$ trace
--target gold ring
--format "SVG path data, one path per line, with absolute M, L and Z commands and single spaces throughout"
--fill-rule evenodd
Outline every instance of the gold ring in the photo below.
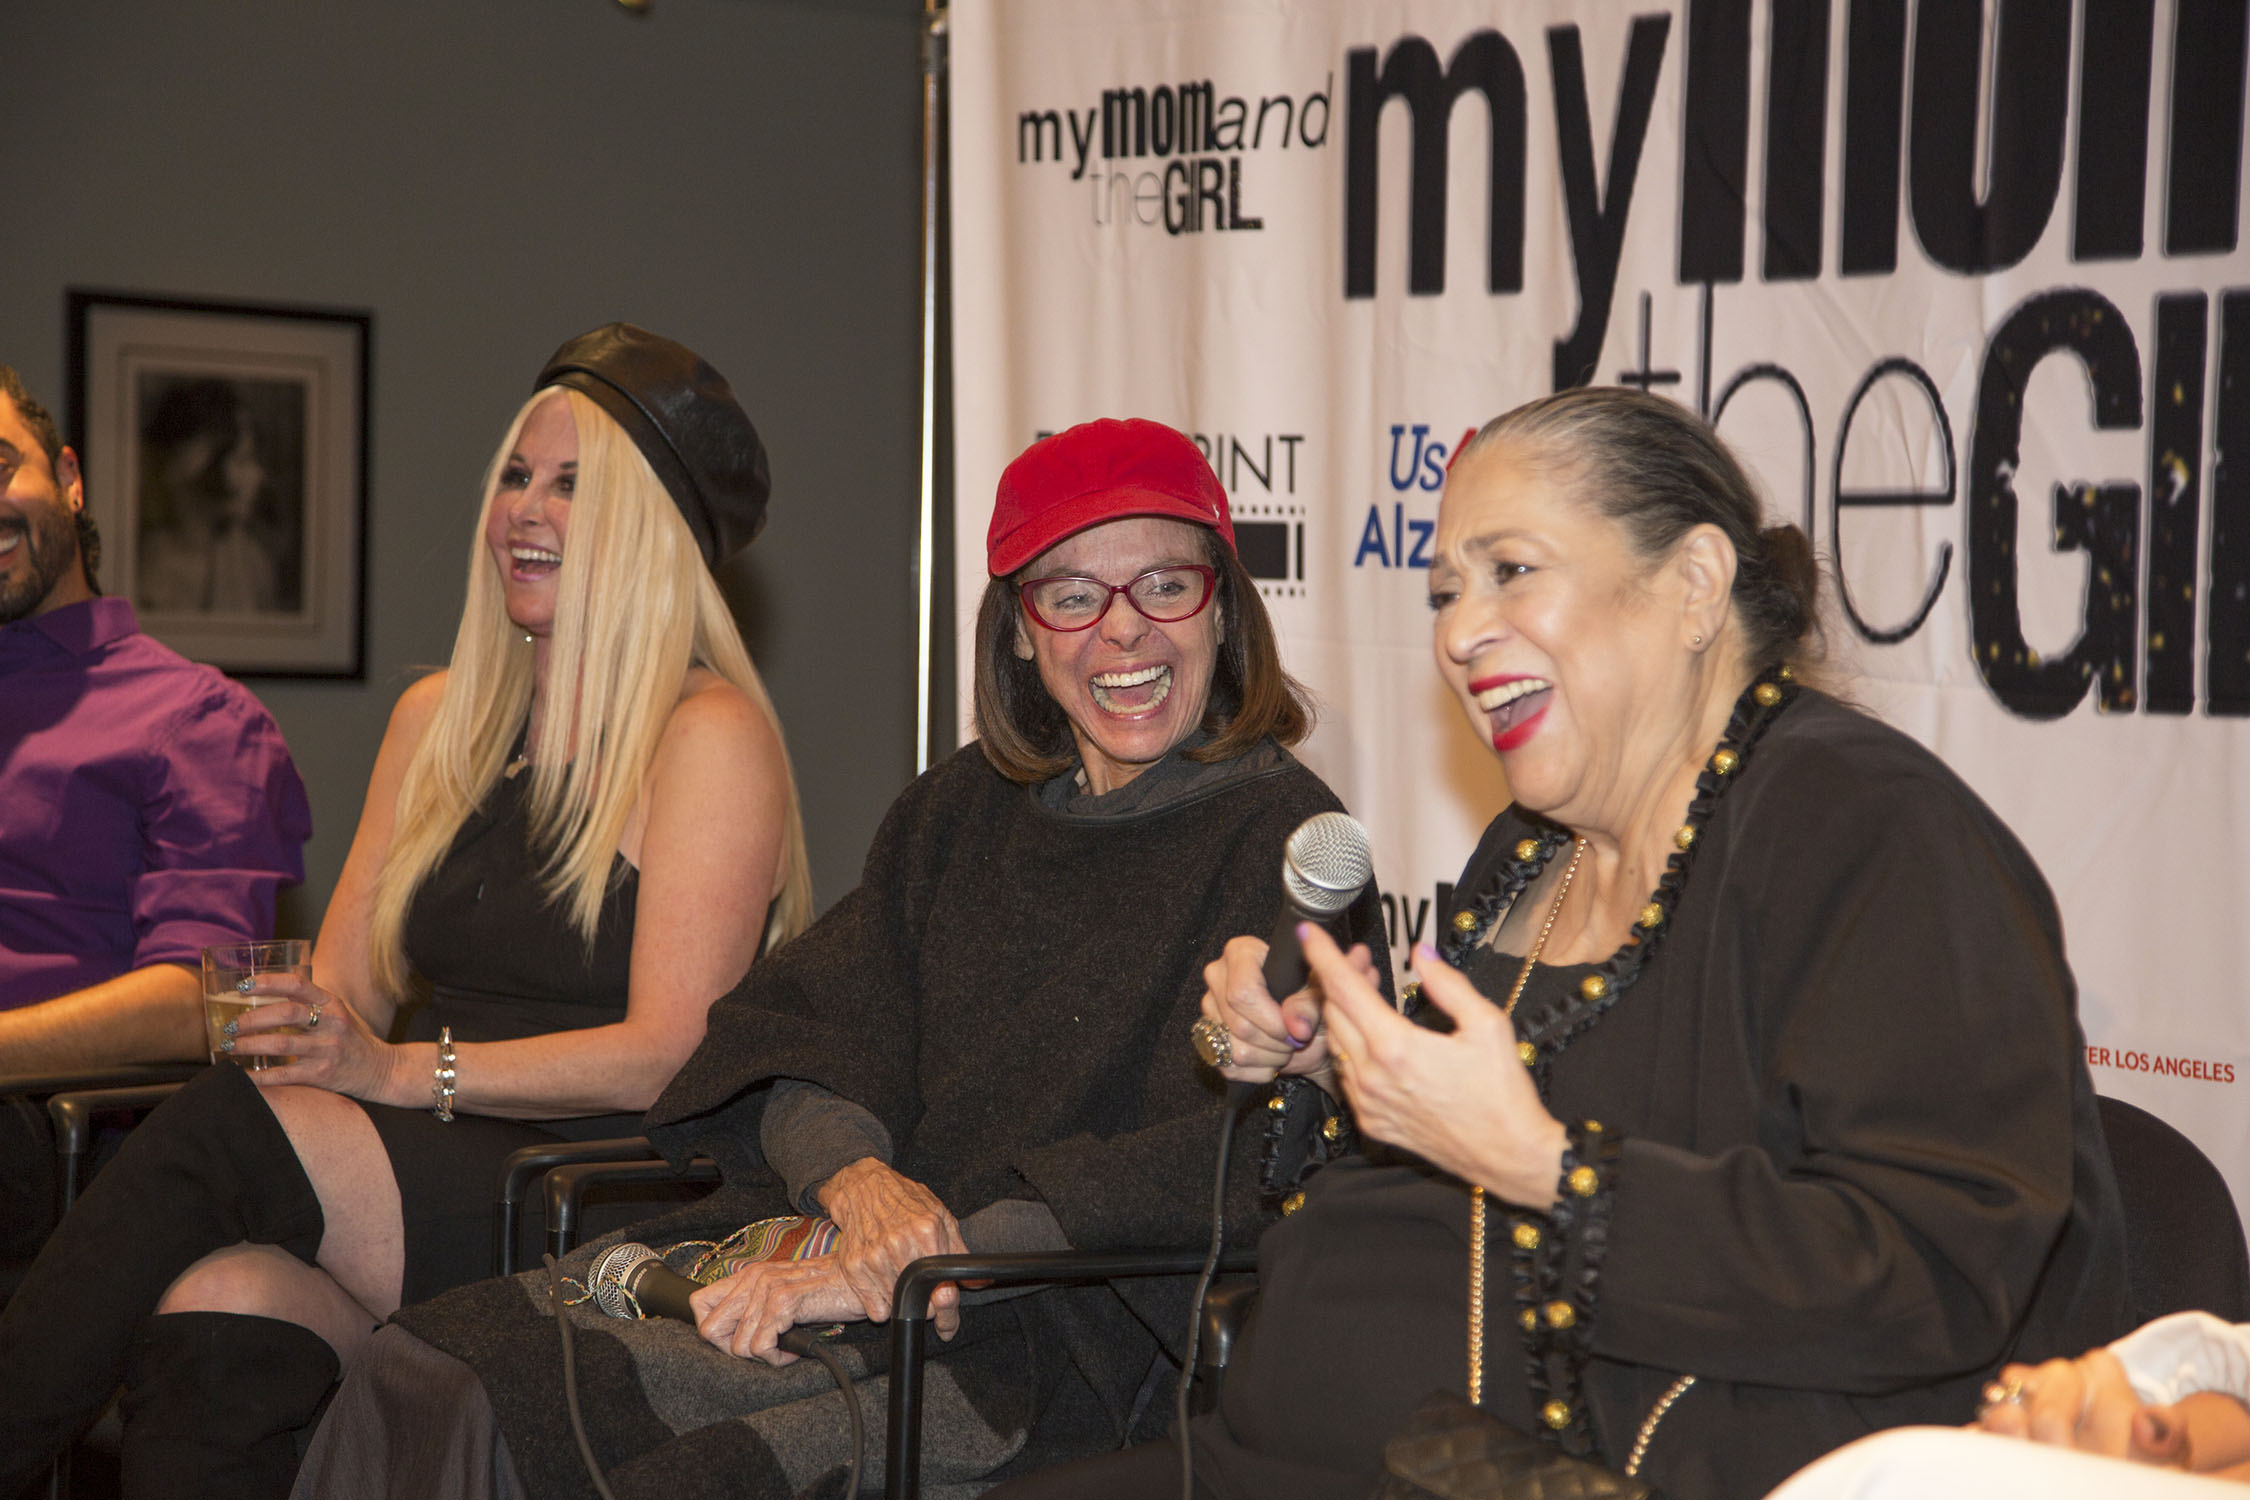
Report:
M 1207 1065 L 1215 1069 L 1224 1069 L 1233 1063 L 1233 1039 L 1229 1030 L 1211 1017 L 1199 1018 L 1191 1029 L 1191 1039 L 1198 1056 Z
M 2025 1404 L 2029 1393 L 2025 1383 L 2020 1377 L 2002 1381 L 1993 1381 L 1986 1384 L 1981 1393 L 1983 1407 L 1987 1409 L 2004 1405 L 2021 1406 Z

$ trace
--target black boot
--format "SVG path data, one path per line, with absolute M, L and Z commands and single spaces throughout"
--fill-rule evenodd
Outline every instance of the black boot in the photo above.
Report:
M 15 1494 L 98 1414 L 123 1379 L 128 1352 L 171 1282 L 205 1255 L 242 1241 L 278 1245 L 310 1264 L 318 1249 L 324 1225 L 318 1199 L 278 1121 L 242 1070 L 221 1064 L 200 1075 L 150 1115 L 64 1218 L 0 1315 L 0 1493 Z
M 324 1338 L 297 1323 L 214 1311 L 153 1316 L 131 1350 L 120 1409 L 122 1420 L 121 1487 L 125 1500 L 282 1500 L 291 1490 L 301 1454 L 299 1435 L 315 1421 L 340 1374 L 340 1361 Z

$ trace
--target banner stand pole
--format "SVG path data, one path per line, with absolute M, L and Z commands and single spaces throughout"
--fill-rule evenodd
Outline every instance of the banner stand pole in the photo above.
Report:
M 932 756 L 934 608 L 934 551 L 936 515 L 938 278 L 939 260 L 939 171 L 941 86 L 947 60 L 948 11 L 942 0 L 925 0 L 921 27 L 922 139 L 921 229 L 922 325 L 920 488 L 916 561 L 917 633 L 916 775 L 928 769 Z

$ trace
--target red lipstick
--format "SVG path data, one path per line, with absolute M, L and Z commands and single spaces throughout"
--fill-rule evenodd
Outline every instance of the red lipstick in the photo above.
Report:
M 1536 732 L 1547 711 L 1547 705 L 1543 704 L 1527 718 L 1493 737 L 1495 751 L 1503 754 L 1521 746 Z

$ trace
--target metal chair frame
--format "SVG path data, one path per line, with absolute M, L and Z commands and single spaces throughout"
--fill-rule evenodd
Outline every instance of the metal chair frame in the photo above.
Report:
M 516 1251 L 523 1205 L 535 1181 L 540 1183 L 546 1212 L 548 1249 L 559 1259 L 578 1244 L 585 1194 L 595 1187 L 655 1183 L 717 1183 L 720 1179 L 718 1167 L 709 1157 L 696 1157 L 683 1169 L 673 1169 L 643 1137 L 577 1142 L 559 1142 L 522 1148 L 511 1154 L 500 1175 L 495 1208 L 493 1274 L 508 1277 L 521 1270 Z
M 891 1321 L 884 1495 L 887 1500 L 914 1500 L 918 1497 L 925 1344 L 931 1297 L 942 1283 L 978 1279 L 995 1285 L 1068 1284 L 1151 1276 L 1192 1275 L 1200 1271 L 1210 1251 L 1205 1247 L 1190 1250 L 1101 1252 L 1078 1251 L 926 1257 L 907 1265 L 896 1283 Z M 1244 1248 L 1223 1253 L 1217 1269 L 1230 1274 L 1255 1270 L 1255 1250 Z

